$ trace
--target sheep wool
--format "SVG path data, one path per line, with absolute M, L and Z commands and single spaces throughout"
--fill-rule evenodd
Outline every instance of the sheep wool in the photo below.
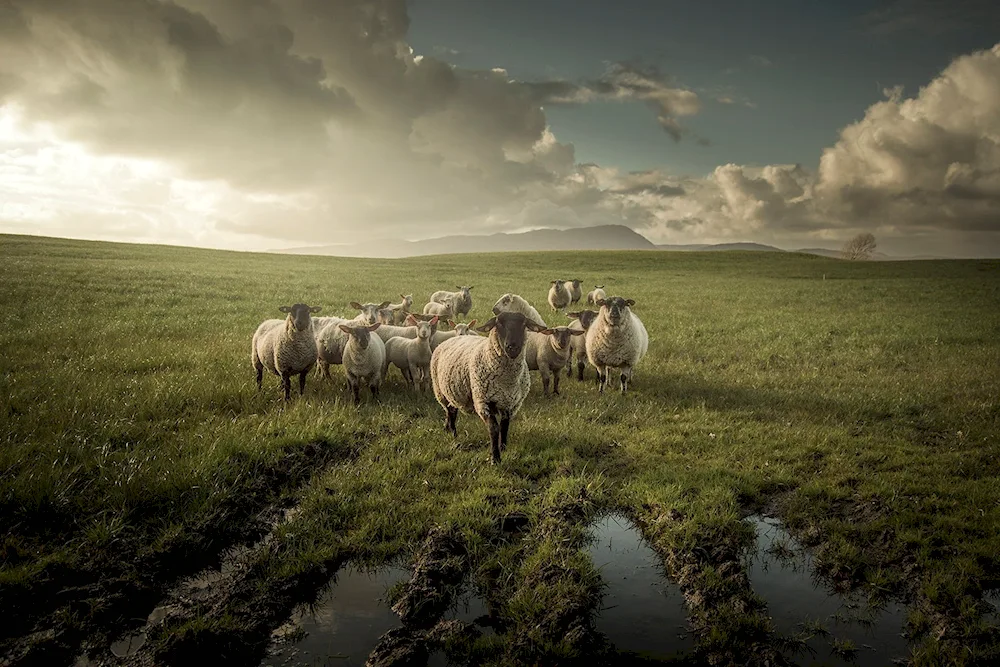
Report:
M 585 336 L 574 336 L 571 340 L 571 349 L 569 361 L 566 367 L 567 378 L 572 377 L 573 369 L 573 360 L 575 357 L 579 381 L 584 381 L 584 371 L 588 362 L 587 358 Z M 568 325 L 569 329 L 580 330 L 586 332 L 598 315 L 597 311 L 588 309 L 567 313 L 568 317 L 574 318 Z
M 589 361 L 597 369 L 599 385 L 599 390 L 603 393 L 611 369 L 620 369 L 620 392 L 625 393 L 632 376 L 634 368 L 647 352 L 648 346 L 648 334 L 640 319 L 629 309 L 636 302 L 618 297 L 611 297 L 598 302 L 601 307 L 597 318 L 586 333 L 586 350 Z
M 502 312 L 518 312 L 543 328 L 547 326 L 535 308 L 522 297 L 516 294 L 506 293 L 499 298 L 493 307 L 492 312 L 498 315 Z
M 502 313 L 487 322 L 479 330 L 490 333 L 487 337 L 471 336 L 457 336 L 443 342 L 433 353 L 431 359 L 431 377 L 435 397 L 446 411 L 446 430 L 457 436 L 457 417 L 459 411 L 477 414 L 489 428 L 491 440 L 491 461 L 499 464 L 501 450 L 506 444 L 510 421 L 516 416 L 530 390 L 530 377 L 524 354 L 526 330 L 541 330 L 539 326 L 518 313 Z
M 574 279 L 567 282 L 567 287 L 570 293 L 570 303 L 575 304 L 579 302 L 582 297 L 582 280 L 578 279 Z
M 559 395 L 560 370 L 565 366 L 569 365 L 571 352 L 571 341 L 585 334 L 582 329 L 576 330 L 566 327 L 555 327 L 538 333 L 532 332 L 528 333 L 525 348 L 525 357 L 529 370 L 536 370 L 540 372 L 545 396 L 549 396 L 549 384 L 552 379 L 554 394 Z
M 454 316 L 463 316 L 468 315 L 472 308 L 472 303 L 471 290 L 474 286 L 457 286 L 458 291 L 454 292 L 443 290 L 438 290 L 431 294 L 430 299 L 431 302 L 446 303 L 450 300 L 454 305 Z
M 569 305 L 571 298 L 571 294 L 564 280 L 552 280 L 547 299 L 550 306 L 553 310 L 563 310 Z
M 343 351 L 343 364 L 348 383 L 354 395 L 355 404 L 360 403 L 360 390 L 362 386 L 369 386 L 373 399 L 378 400 L 378 392 L 386 367 L 386 356 L 385 343 L 377 336 L 372 336 L 371 332 L 376 331 L 381 325 L 376 323 L 371 325 L 350 326 L 345 324 L 337 325 L 350 337 Z
M 281 306 L 279 310 L 288 314 L 285 320 L 269 319 L 259 325 L 252 338 L 251 361 L 256 373 L 256 381 L 258 390 L 261 386 L 264 369 L 280 377 L 285 400 L 290 400 L 290 377 L 299 374 L 300 396 L 304 393 L 306 378 L 317 361 L 315 334 L 311 313 L 320 311 L 321 307 L 298 303 L 291 306 Z

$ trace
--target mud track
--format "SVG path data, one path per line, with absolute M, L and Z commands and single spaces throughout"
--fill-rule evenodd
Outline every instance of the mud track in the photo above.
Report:
M 72 663 L 84 643 L 108 645 L 114 638 L 142 625 L 145 616 L 177 580 L 220 563 L 227 551 L 240 544 L 251 544 L 266 535 L 300 488 L 317 472 L 338 461 L 356 457 L 359 445 L 317 441 L 289 448 L 275 466 L 247 474 L 251 484 L 228 497 L 212 515 L 204 517 L 163 548 L 152 553 L 137 537 L 115 550 L 97 553 L 79 568 L 52 568 L 33 586 L 3 591 L 4 603 L 0 618 L 6 637 L 0 644 L 0 663 L 14 667 Z M 126 554 L 142 554 L 129 560 Z

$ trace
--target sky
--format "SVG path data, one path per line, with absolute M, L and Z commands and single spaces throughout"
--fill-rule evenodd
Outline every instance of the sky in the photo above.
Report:
M 837 247 L 859 232 L 875 233 L 881 251 L 897 255 L 1000 256 L 1000 9 L 982 0 L 903 0 L 820 2 L 517 0 L 87 0 L 0 0 L 0 232 L 255 250 L 441 236 L 624 224 L 659 244 L 759 242 L 786 248 Z

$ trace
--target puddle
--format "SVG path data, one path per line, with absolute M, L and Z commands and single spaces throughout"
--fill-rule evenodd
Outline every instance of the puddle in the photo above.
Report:
M 902 635 L 907 609 L 901 604 L 890 602 L 880 609 L 871 607 L 863 595 L 841 595 L 832 592 L 813 576 L 812 554 L 796 542 L 776 519 L 755 515 L 746 519 L 757 531 L 756 550 L 749 563 L 749 578 L 756 593 L 764 598 L 776 629 L 786 637 L 801 636 L 805 633 L 814 635 L 805 642 L 814 652 L 804 652 L 793 657 L 796 663 L 802 665 L 842 665 L 856 667 L 883 667 L 909 655 L 909 645 Z M 855 649 L 839 654 L 834 650 L 836 646 Z
M 386 600 L 387 591 L 396 583 L 410 579 L 410 571 L 399 567 L 389 567 L 372 572 L 360 570 L 349 565 L 338 572 L 330 588 L 316 603 L 312 609 L 304 608 L 297 610 L 290 621 L 274 632 L 276 643 L 261 665 L 271 667 L 336 665 L 340 667 L 362 667 L 381 636 L 388 630 L 401 625 L 399 617 L 391 610 Z
M 686 627 L 687 614 L 680 588 L 666 578 L 662 562 L 632 522 L 620 514 L 610 514 L 592 524 L 594 540 L 588 548 L 589 555 L 607 586 L 596 621 L 598 630 L 606 636 L 619 651 L 625 651 L 647 657 L 666 658 L 693 649 L 695 644 Z

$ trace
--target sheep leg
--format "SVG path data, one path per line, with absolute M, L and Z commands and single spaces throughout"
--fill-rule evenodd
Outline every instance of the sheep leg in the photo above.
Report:
M 599 391 L 601 393 L 603 393 L 608 377 L 608 372 L 606 367 L 602 366 L 597 366 L 597 379 Z
M 291 375 L 288 373 L 283 371 L 281 374 L 281 380 L 284 396 L 285 401 L 289 401 L 291 393 Z
M 263 367 L 262 365 L 256 365 L 256 382 L 257 390 L 259 391 L 262 385 Z
M 457 421 L 459 410 L 458 408 L 450 405 L 445 405 L 446 412 L 445 431 L 451 433 L 453 437 L 457 437 Z
M 558 369 L 554 374 L 553 379 L 553 395 L 560 395 L 559 389 L 560 379 L 560 374 Z
M 509 414 L 505 414 L 500 421 L 500 447 L 501 451 L 505 451 L 508 441 L 508 435 L 511 418 Z
M 550 380 L 549 370 L 548 367 L 542 366 L 540 364 L 540 373 L 543 386 L 543 393 L 547 398 L 550 394 L 549 388 Z
M 486 414 L 481 416 L 488 426 L 490 436 L 491 448 L 491 464 L 495 465 L 501 463 L 501 450 L 500 446 L 501 440 L 500 426 L 496 416 L 496 403 L 491 403 L 487 405 Z
M 630 367 L 626 367 L 622 369 L 620 379 L 621 387 L 621 391 L 623 394 L 626 393 L 627 387 L 632 375 L 632 371 Z
M 379 386 L 376 384 L 370 384 L 370 391 L 375 402 L 379 402 Z
M 420 392 L 424 391 L 422 374 L 420 368 L 416 364 L 410 363 L 407 371 L 413 380 L 413 387 L 416 392 Z
M 582 382 L 584 379 L 585 362 L 578 360 L 577 364 L 578 376 L 578 381 Z M 571 373 L 571 368 L 570 371 Z

